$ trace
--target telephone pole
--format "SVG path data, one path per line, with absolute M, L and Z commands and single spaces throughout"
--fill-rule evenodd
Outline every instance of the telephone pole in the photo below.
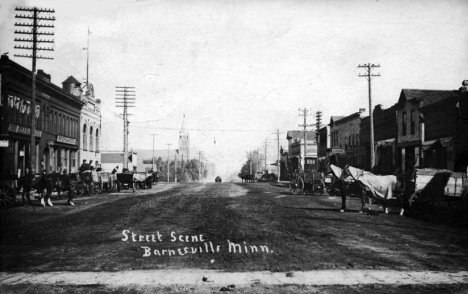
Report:
M 170 181 L 170 177 L 169 179 L 170 174 L 169 163 L 169 149 L 170 145 L 173 145 L 171 144 L 165 144 L 168 146 L 168 150 L 167 163 L 167 180 L 168 184 Z
M 278 183 L 280 180 L 280 174 L 281 170 L 280 163 L 280 139 L 279 137 L 280 133 L 278 128 L 276 133 L 277 135 L 277 167 L 278 176 L 277 181 Z
M 127 108 L 135 107 L 135 87 L 129 87 L 125 86 L 123 87 L 116 87 L 116 103 L 117 103 L 116 107 L 124 108 L 123 114 L 124 132 L 124 163 L 123 161 L 124 168 L 128 169 L 128 133 L 129 135 L 128 124 L 129 126 L 128 116 L 132 114 L 128 114 Z
M 266 171 L 268 169 L 267 158 L 267 151 L 268 143 L 268 139 L 265 139 L 265 143 L 264 147 L 265 153 L 264 159 L 265 157 L 265 163 L 264 170 Z
M 152 168 L 154 172 L 154 141 L 155 135 L 158 135 L 154 133 L 151 133 L 153 134 L 149 134 L 153 137 L 153 141 L 152 156 Z
M 29 28 L 31 30 L 15 30 L 14 34 L 27 35 L 32 35 L 32 38 L 15 38 L 14 41 L 19 42 L 30 43 L 26 46 L 20 45 L 15 45 L 14 48 L 28 50 L 32 50 L 32 54 L 15 54 L 16 57 L 32 58 L 32 76 L 31 99 L 31 112 L 30 149 L 29 164 L 28 164 L 33 174 L 36 170 L 36 148 L 35 144 L 36 130 L 36 121 L 40 112 L 37 111 L 36 102 L 36 59 L 52 59 L 54 58 L 37 55 L 37 51 L 54 51 L 53 47 L 40 47 L 40 43 L 54 43 L 54 41 L 50 39 L 39 39 L 38 37 L 42 35 L 53 36 L 54 32 L 48 32 L 40 31 L 41 28 L 54 28 L 54 24 L 48 24 L 45 22 L 55 21 L 55 17 L 49 15 L 55 13 L 55 10 L 36 8 L 26 8 L 18 7 L 14 10 L 28 13 L 15 15 L 15 18 L 29 20 L 33 22 L 21 23 L 15 23 L 16 26 Z M 40 13 L 45 13 L 49 16 L 41 16 Z
M 380 68 L 380 64 L 376 65 L 369 63 L 362 65 L 358 65 L 358 68 L 363 68 L 367 71 L 366 72 L 365 74 L 359 74 L 359 77 L 365 77 L 368 81 L 369 108 L 370 126 L 370 156 L 371 154 L 370 170 L 373 171 L 375 165 L 375 161 L 374 138 L 374 134 L 373 113 L 372 102 L 371 87 L 371 83 L 372 77 L 380 76 L 380 72 L 379 74 L 372 74 L 373 67 L 374 68 Z
M 301 125 L 298 126 L 304 128 L 303 133 L 304 131 L 304 159 L 302 169 L 305 170 L 306 158 L 307 141 L 306 138 L 306 127 L 312 125 L 307 125 L 307 122 L 306 124 L 308 113 L 312 110 L 304 108 L 298 110 L 302 113 L 298 114 L 304 118 L 304 123 Z
M 199 167 L 198 171 L 199 175 L 199 181 L 201 181 L 201 174 L 202 176 L 201 170 L 202 166 L 201 161 L 201 157 L 203 153 L 202 151 L 197 152 L 199 153 Z

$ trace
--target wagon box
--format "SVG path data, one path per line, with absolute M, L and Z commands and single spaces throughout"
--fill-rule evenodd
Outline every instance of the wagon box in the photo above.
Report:
M 462 194 L 463 188 L 467 183 L 467 175 L 462 172 L 443 171 L 431 170 L 416 170 L 415 177 L 415 191 L 424 190 L 428 193 L 438 195 L 455 196 L 459 196 Z
M 416 169 L 410 181 L 406 183 L 406 187 L 405 192 L 408 198 L 410 208 L 413 213 L 427 217 L 431 212 L 433 207 L 440 203 L 445 202 L 452 208 L 461 213 L 459 218 L 464 224 L 468 225 L 468 187 L 467 174 L 462 172 L 453 172 L 448 170 Z

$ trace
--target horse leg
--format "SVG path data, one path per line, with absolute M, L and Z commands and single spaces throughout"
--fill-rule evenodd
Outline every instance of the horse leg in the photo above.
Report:
M 341 189 L 340 187 L 340 191 L 342 203 L 341 205 L 340 212 L 344 212 L 346 208 L 346 197 L 347 195 L 346 190 L 343 186 Z
M 361 209 L 359 213 L 363 213 L 365 209 L 365 202 L 364 197 L 365 199 L 366 195 L 365 189 L 360 189 L 359 194 L 360 194 L 361 202 Z
M 73 199 L 73 191 L 70 185 L 68 193 L 68 202 L 67 200 L 68 205 L 73 206 L 74 206 Z
M 46 203 L 47 206 L 51 206 L 52 208 L 53 204 L 51 201 L 51 195 L 52 191 L 46 190 L 46 193 L 44 199 Z

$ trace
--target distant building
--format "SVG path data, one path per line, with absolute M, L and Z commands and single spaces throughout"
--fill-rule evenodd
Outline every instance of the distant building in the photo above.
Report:
M 288 156 L 289 160 L 288 164 L 290 172 L 299 168 L 306 170 L 313 169 L 318 169 L 316 131 L 297 131 L 291 130 L 287 132 L 286 138 L 288 141 Z M 304 158 L 304 147 L 306 151 L 306 158 Z M 304 142 L 305 138 L 307 147 Z
M 109 152 L 103 153 L 105 152 L 101 153 L 101 166 L 104 171 L 112 171 L 117 165 L 119 168 L 119 172 L 121 172 L 123 168 L 124 158 L 124 153 L 122 152 Z M 128 164 L 128 169 L 131 171 L 138 171 L 138 157 L 136 152 L 129 152 L 128 159 L 129 159 Z
M 190 159 L 190 141 L 189 134 L 187 129 L 185 129 L 185 114 L 184 114 L 181 128 L 179 132 L 179 150 L 180 160 L 186 162 Z
M 360 135 L 361 119 L 364 117 L 365 109 L 360 108 L 358 112 L 352 114 L 345 117 L 341 116 L 332 116 L 330 120 L 330 144 L 331 148 L 330 159 L 330 163 L 342 167 L 349 165 L 360 168 L 364 168 L 364 163 L 362 158 L 368 150 L 368 147 L 361 144 L 360 139 Z

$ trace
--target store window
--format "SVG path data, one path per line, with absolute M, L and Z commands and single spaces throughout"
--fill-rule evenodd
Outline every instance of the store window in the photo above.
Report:
M 95 146 L 96 144 L 96 152 L 99 152 L 99 131 L 100 130 L 96 129 Z
M 84 124 L 83 129 L 83 150 L 86 151 L 87 149 L 87 128 L 86 124 Z
M 93 148 L 93 136 L 94 136 L 93 132 L 93 128 L 91 127 L 90 126 L 89 139 L 89 151 L 94 151 Z
M 406 118 L 407 120 L 406 116 L 406 112 L 403 112 L 402 115 L 402 134 L 404 137 L 407 133 L 407 129 Z

